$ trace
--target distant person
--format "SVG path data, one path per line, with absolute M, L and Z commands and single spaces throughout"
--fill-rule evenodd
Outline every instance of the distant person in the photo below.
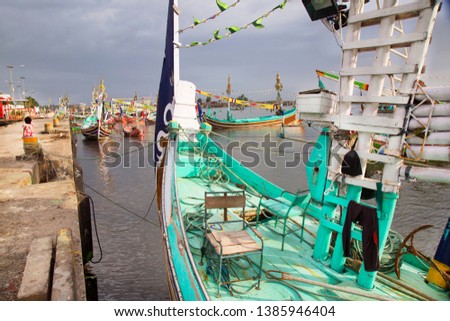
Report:
M 278 117 L 279 116 L 283 115 L 283 112 L 280 105 L 276 104 L 274 106 L 275 113 Z
M 33 137 L 34 135 L 33 127 L 32 123 L 32 119 L 30 116 L 26 116 L 24 120 L 25 124 L 22 125 L 23 129 L 23 137 Z
M 203 121 L 203 114 L 201 105 L 201 101 L 199 101 L 196 106 L 196 113 L 197 111 L 198 119 L 201 121 Z

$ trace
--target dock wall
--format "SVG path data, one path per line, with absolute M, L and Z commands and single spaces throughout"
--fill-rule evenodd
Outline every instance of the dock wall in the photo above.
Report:
M 82 177 L 74 164 L 74 146 L 68 120 L 62 120 L 52 133 L 44 133 L 44 124 L 53 121 L 49 119 L 34 119 L 33 123 L 41 152 L 35 155 L 24 155 L 21 122 L 0 128 L 0 138 L 2 142 L 0 146 L 0 281 L 0 300 L 86 300 L 86 291 L 82 243 L 85 237 L 80 234 L 80 203 L 83 196 L 78 192 L 82 184 Z M 83 245 L 84 251 L 90 248 Z M 83 234 L 89 234 L 86 230 Z

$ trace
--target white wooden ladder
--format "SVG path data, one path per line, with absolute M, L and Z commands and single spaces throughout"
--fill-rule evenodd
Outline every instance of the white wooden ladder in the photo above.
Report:
M 397 192 L 399 187 L 399 166 L 403 160 L 399 157 L 403 148 L 405 120 L 422 71 L 430 42 L 435 20 L 440 6 L 440 1 L 428 0 L 405 1 L 399 0 L 385 0 L 381 6 L 379 0 L 374 10 L 364 12 L 365 0 L 351 0 L 345 38 L 342 45 L 343 55 L 340 79 L 339 116 L 334 124 L 341 130 L 350 130 L 358 132 L 358 143 L 356 147 L 364 173 L 366 169 L 367 161 L 376 161 L 384 164 L 383 175 L 383 192 Z M 370 153 L 373 134 L 387 135 L 388 141 L 384 155 Z M 348 151 L 338 147 L 336 141 L 333 149 L 340 157 L 332 157 L 329 178 L 334 177 L 340 170 L 342 156 Z M 376 190 L 376 181 L 363 176 L 345 179 L 347 183 Z M 363 96 L 354 87 L 354 81 L 365 77 L 369 86 L 367 94 Z M 379 105 L 389 105 L 394 107 L 394 112 L 389 115 L 379 115 Z M 352 107 L 356 104 L 364 106 L 363 115 L 351 115 Z M 386 83 L 390 89 L 386 90 Z

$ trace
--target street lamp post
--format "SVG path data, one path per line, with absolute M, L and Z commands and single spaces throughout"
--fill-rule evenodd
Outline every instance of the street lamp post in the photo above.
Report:
M 13 76 L 13 70 L 15 66 L 11 65 L 10 65 L 5 66 L 9 69 L 10 77 L 10 78 L 11 96 L 13 100 L 13 104 L 15 105 L 14 89 Z M 25 65 L 21 65 L 18 67 L 25 67 Z
M 17 82 L 16 87 L 18 90 L 19 94 L 19 98 L 20 100 L 22 99 L 22 95 L 21 88 L 22 87 L 20 82 Z
M 13 102 L 14 106 L 15 105 L 14 90 L 14 85 L 13 80 L 12 71 L 14 67 L 15 66 L 9 65 L 5 66 L 9 69 L 10 77 L 10 83 L 11 95 Z
M 26 94 L 25 81 L 26 77 L 23 76 L 19 77 L 22 79 L 22 92 L 24 100 L 26 98 Z

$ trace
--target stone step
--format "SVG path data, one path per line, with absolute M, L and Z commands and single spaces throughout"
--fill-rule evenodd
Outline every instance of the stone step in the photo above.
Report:
M 74 268 L 74 261 L 73 246 L 72 233 L 70 229 L 62 229 L 58 232 L 56 248 L 55 263 L 53 274 L 53 281 L 51 293 L 51 301 L 71 301 L 75 300 L 75 283 L 74 279 L 75 275 Z
M 17 297 L 18 300 L 25 301 L 46 301 L 50 299 L 50 294 L 49 296 L 52 262 L 53 250 L 52 237 L 48 236 L 48 237 L 37 238 L 32 241 L 27 258 L 20 288 Z

